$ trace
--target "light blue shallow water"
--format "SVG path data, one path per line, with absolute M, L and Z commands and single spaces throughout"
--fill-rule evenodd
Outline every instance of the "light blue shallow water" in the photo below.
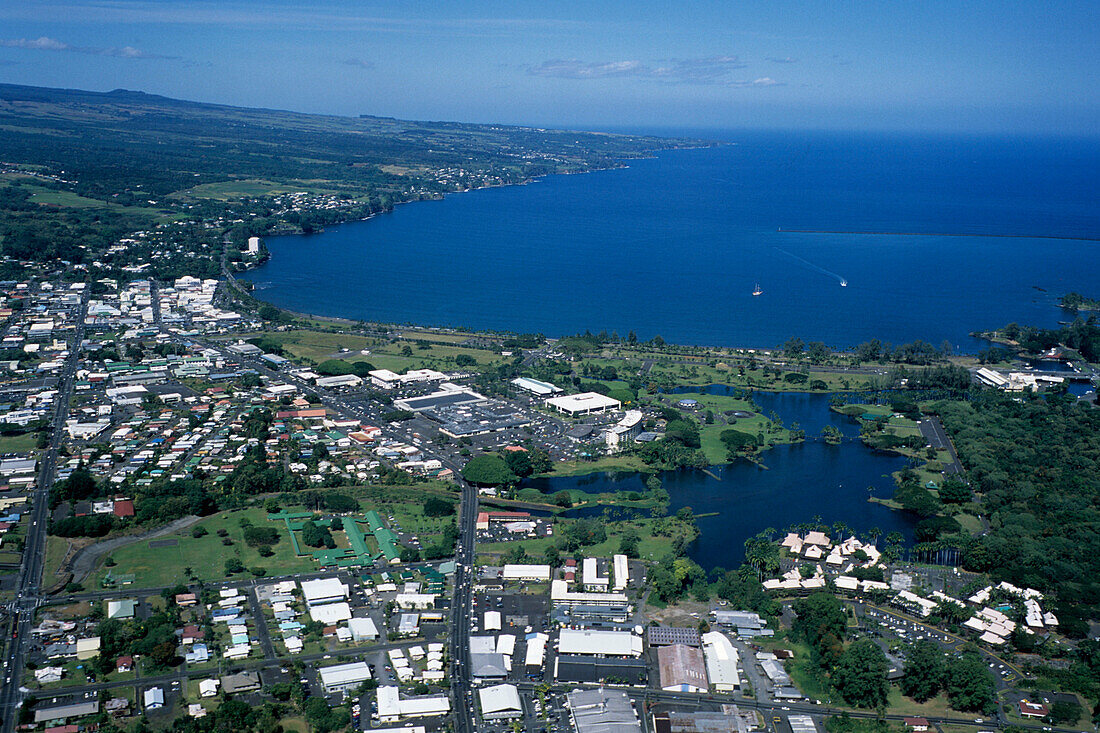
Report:
M 372 220 L 333 227 L 321 234 L 270 238 L 271 262 L 250 275 L 262 299 L 307 313 L 386 321 L 537 332 L 553 336 L 603 329 L 687 343 L 775 346 L 793 335 L 843 348 L 874 337 L 894 344 L 920 339 L 972 351 L 968 333 L 1014 321 L 1049 326 L 1068 317 L 1055 306 L 1057 295 L 1073 290 L 1096 294 L 1100 288 L 1100 242 L 991 235 L 1100 237 L 1100 144 L 1094 141 L 793 133 L 725 134 L 737 144 L 716 148 L 665 152 L 624 169 L 543 179 L 529 186 L 482 190 L 404 206 Z M 979 236 L 903 236 L 793 233 L 792 229 L 969 234 Z M 756 282 L 765 294 L 750 295 Z

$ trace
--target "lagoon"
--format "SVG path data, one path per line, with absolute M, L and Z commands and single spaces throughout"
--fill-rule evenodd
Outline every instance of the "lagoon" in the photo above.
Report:
M 841 521 L 860 534 L 877 527 L 883 536 L 897 530 L 910 541 L 916 518 L 867 500 L 871 494 L 885 499 L 892 495 L 894 484 L 891 474 L 907 464 L 906 458 L 872 450 L 855 440 L 836 445 L 811 440 L 803 444 L 775 446 L 762 454 L 763 468 L 746 461 L 709 467 L 708 472 L 693 470 L 664 471 L 660 477 L 670 496 L 670 512 L 689 505 L 696 515 L 716 513 L 697 520 L 701 535 L 689 549 L 689 556 L 707 570 L 715 567 L 734 568 L 743 560 L 744 541 L 768 527 L 778 530 L 819 518 L 828 525 Z M 776 411 L 787 425 L 797 421 L 810 436 L 828 424 L 837 426 L 847 438 L 858 436 L 859 428 L 855 420 L 829 410 L 829 395 L 805 393 L 754 393 L 753 398 L 764 412 Z M 634 473 L 598 473 L 581 476 L 536 479 L 524 483 L 551 494 L 562 489 L 580 489 L 593 493 L 608 491 L 645 491 L 644 477 Z M 583 514 L 598 515 L 604 510 L 598 507 Z

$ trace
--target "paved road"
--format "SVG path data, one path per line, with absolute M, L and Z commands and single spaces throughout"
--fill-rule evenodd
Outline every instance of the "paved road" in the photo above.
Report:
M 75 373 L 79 363 L 80 346 L 84 336 L 84 322 L 87 311 L 90 288 L 86 288 L 82 295 L 81 304 L 77 311 L 73 342 L 59 378 L 58 389 L 51 418 L 52 426 L 49 444 L 40 459 L 37 487 L 32 496 L 32 505 L 17 586 L 16 598 L 9 608 L 8 629 L 9 645 L 3 686 L 0 690 L 0 715 L 3 719 L 0 731 L 7 733 L 14 730 L 16 708 L 20 705 L 22 696 L 20 686 L 36 610 L 41 603 L 40 590 L 45 554 L 50 491 L 56 478 L 58 451 L 74 387 Z
M 952 462 L 944 467 L 944 473 L 960 475 L 963 473 L 956 451 L 940 420 L 937 416 L 929 416 L 919 421 L 918 426 L 924 439 L 933 447 L 940 450 L 948 450 L 952 458 Z
M 173 533 L 190 526 L 202 518 L 193 515 L 178 519 L 160 528 L 144 533 L 113 538 L 99 542 L 80 549 L 69 562 L 68 566 L 73 575 L 74 582 L 81 583 L 90 575 L 101 557 L 127 545 Z

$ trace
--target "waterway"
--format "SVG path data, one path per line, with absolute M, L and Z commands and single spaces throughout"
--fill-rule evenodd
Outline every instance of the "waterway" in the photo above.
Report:
M 320 234 L 268 238 L 271 261 L 250 274 L 260 298 L 305 313 L 391 322 L 535 332 L 556 336 L 603 329 L 683 343 L 774 347 L 793 335 L 842 348 L 874 338 L 900 345 L 917 339 L 970 352 L 982 346 L 967 334 L 1013 322 L 1052 327 L 1068 316 L 1056 306 L 1059 294 L 1094 291 L 1100 265 L 1100 245 L 1076 237 L 1095 237 L 1100 229 L 1100 147 L 1095 140 L 998 138 L 803 132 L 712 133 L 735 144 L 707 149 L 668 151 L 618 170 L 544 178 L 532 185 L 486 189 L 398 207 L 394 213 L 334 227 Z M 758 282 L 764 295 L 750 295 Z
M 757 392 L 752 396 L 765 415 L 774 410 L 788 426 L 797 421 L 811 436 L 827 425 L 834 425 L 849 439 L 836 446 L 817 441 L 775 447 L 762 454 L 763 468 L 748 462 L 711 466 L 707 472 L 695 470 L 664 471 L 660 477 L 670 496 L 670 512 L 689 505 L 695 514 L 716 514 L 697 519 L 701 535 L 688 552 L 704 569 L 737 567 L 743 559 L 744 541 L 768 527 L 779 530 L 817 518 L 829 525 L 841 521 L 858 533 L 877 528 L 883 536 L 896 530 L 911 540 L 915 518 L 867 500 L 869 496 L 891 497 L 894 485 L 891 474 L 907 464 L 904 457 L 871 450 L 855 439 L 860 429 L 855 421 L 830 410 L 828 394 Z M 549 493 L 578 488 L 590 493 L 644 491 L 644 477 L 633 473 L 618 474 L 598 473 L 584 476 L 540 479 L 526 483 Z M 600 516 L 604 508 L 582 510 L 581 516 Z M 726 389 L 723 385 L 713 385 L 712 390 Z

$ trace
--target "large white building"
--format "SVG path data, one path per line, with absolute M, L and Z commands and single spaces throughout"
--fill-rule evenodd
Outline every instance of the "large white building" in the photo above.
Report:
M 587 392 L 578 394 L 550 398 L 545 400 L 545 404 L 561 412 L 574 417 L 584 415 L 620 409 L 622 405 L 620 401 L 595 392 Z
M 371 679 L 369 667 L 364 661 L 356 662 L 320 668 L 319 673 L 322 686 L 327 694 L 331 694 L 351 690 Z
M 519 718 L 523 717 L 523 706 L 516 686 L 508 684 L 501 684 L 492 686 L 480 688 L 478 692 L 482 719 L 487 720 L 495 720 Z
M 550 383 L 526 377 L 519 377 L 512 380 L 512 384 L 518 387 L 534 394 L 540 397 L 546 397 L 556 394 L 561 393 L 562 389 Z
M 336 578 L 324 578 L 326 579 L 306 580 L 301 582 L 303 596 L 308 606 L 312 606 L 343 601 L 349 597 L 349 587 Z
M 594 655 L 612 657 L 640 657 L 643 650 L 642 638 L 630 632 L 586 629 L 562 629 L 559 636 L 558 654 Z
M 503 566 L 502 577 L 502 581 L 522 581 L 549 582 L 550 578 L 551 570 L 550 565 L 517 564 L 507 564 Z
M 380 722 L 395 722 L 404 718 L 433 717 L 445 715 L 450 712 L 450 702 L 447 696 L 409 698 L 404 700 L 400 700 L 398 686 L 385 686 L 377 688 L 377 713 Z
M 720 632 L 712 631 L 701 636 L 707 673 L 711 684 L 718 691 L 733 691 L 739 687 L 738 657 L 736 650 L 728 638 Z

